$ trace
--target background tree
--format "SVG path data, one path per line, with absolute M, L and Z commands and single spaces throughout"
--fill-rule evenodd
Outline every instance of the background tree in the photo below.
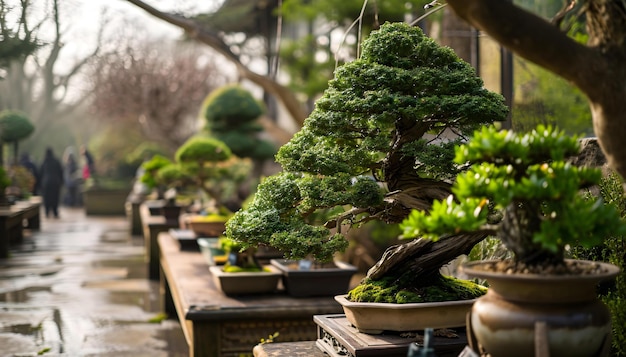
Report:
M 191 43 L 180 43 L 167 47 L 162 44 L 152 43 L 138 45 L 131 40 L 119 51 L 100 57 L 94 64 L 90 72 L 91 84 L 93 96 L 92 109 L 113 125 L 124 125 L 139 129 L 145 140 L 157 142 L 172 153 L 199 129 L 198 111 L 205 96 L 228 80 L 212 59 L 211 54 L 193 47 Z
M 0 109 L 19 110 L 27 115 L 38 130 L 21 144 L 24 150 L 43 154 L 46 146 L 53 145 L 59 153 L 68 145 L 87 136 L 93 123 L 89 121 L 90 117 L 85 114 L 84 107 L 87 96 L 79 95 L 80 91 L 74 88 L 86 64 L 100 52 L 100 36 L 90 45 L 81 44 L 86 54 L 70 61 L 64 60 L 62 54 L 66 51 L 69 41 L 66 37 L 68 27 L 64 27 L 64 15 L 70 12 L 59 0 L 53 0 L 41 4 L 37 13 L 30 13 L 33 6 L 33 0 L 22 0 L 16 1 L 2 0 L 3 26 L 16 29 L 14 35 L 30 44 L 25 47 L 32 49 L 35 43 L 41 43 L 30 55 L 19 56 L 10 62 L 3 73 L 4 80 L 0 81 Z
M 377 219 L 387 223 L 400 223 L 412 209 L 428 210 L 433 200 L 449 197 L 451 180 L 460 168 L 452 164 L 453 148 L 478 126 L 504 119 L 508 111 L 500 95 L 487 91 L 471 66 L 461 60 L 448 48 L 442 48 L 416 28 L 403 24 L 385 24 L 364 42 L 362 57 L 338 68 L 332 81 L 300 132 L 278 151 L 277 159 L 285 171 L 266 179 L 261 183 L 250 206 L 238 212 L 227 224 L 227 235 L 245 245 L 268 244 L 295 258 L 312 256 L 325 261 L 347 246 L 344 228 Z M 467 239 L 443 240 L 434 243 L 418 240 L 396 247 L 380 261 L 371 277 L 378 280 L 384 275 L 407 284 L 426 284 L 424 277 L 436 277 L 441 266 L 472 248 L 485 235 L 474 235 Z
M 573 1 L 567 2 L 561 11 L 554 16 L 552 23 L 507 1 L 493 0 L 447 0 L 448 5 L 461 17 L 477 28 L 487 33 L 500 43 L 519 55 L 557 74 L 577 86 L 588 98 L 592 114 L 594 131 L 610 164 L 622 177 L 626 177 L 626 148 L 623 144 L 623 139 L 626 135 L 626 103 L 624 99 L 626 95 L 626 48 L 624 44 L 626 37 L 626 22 L 624 16 L 626 5 L 623 1 L 603 0 L 587 0 L 580 3 Z M 589 36 L 586 44 L 582 44 L 569 37 L 566 32 L 562 31 L 561 26 L 566 26 L 579 18 L 585 18 L 586 30 Z
M 35 38 L 26 21 L 29 7 L 29 2 L 26 0 L 21 0 L 21 9 L 16 10 L 4 0 L 0 0 L 0 80 L 4 77 L 5 73 L 3 73 L 9 66 L 12 61 L 21 59 L 33 53 L 40 45 L 39 41 Z M 9 14 L 18 11 L 17 17 L 21 20 L 17 23 L 10 23 Z

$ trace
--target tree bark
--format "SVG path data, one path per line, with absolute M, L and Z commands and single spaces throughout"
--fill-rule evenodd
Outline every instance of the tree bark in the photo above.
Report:
M 397 280 L 410 281 L 409 285 L 418 286 L 422 282 L 433 276 L 437 276 L 441 267 L 463 254 L 467 254 L 471 251 L 472 247 L 487 237 L 486 233 L 479 232 L 479 233 L 455 235 L 442 238 L 437 241 L 433 241 L 421 238 L 402 244 L 393 246 L 387 249 L 380 260 L 368 271 L 367 277 L 374 280 L 384 277 L 397 277 Z M 407 279 L 399 279 L 406 274 Z
M 585 93 L 589 100 L 592 113 L 594 131 L 611 167 L 617 171 L 622 177 L 626 178 L 626 148 L 623 143 L 626 132 L 626 34 L 626 5 L 624 1 L 604 0 L 589 0 L 584 3 L 589 39 L 587 45 L 577 43 L 557 28 L 541 18 L 514 5 L 508 1 L 496 0 L 448 0 L 448 5 L 462 18 L 475 27 L 487 33 L 500 43 L 520 56 L 537 64 L 570 81 Z

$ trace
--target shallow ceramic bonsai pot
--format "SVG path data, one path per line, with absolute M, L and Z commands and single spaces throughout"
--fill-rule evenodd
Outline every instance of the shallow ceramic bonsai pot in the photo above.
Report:
M 423 330 L 427 328 L 452 328 L 465 326 L 467 315 L 476 299 L 452 301 L 401 304 L 389 303 L 354 302 L 347 300 L 347 295 L 335 296 L 335 300 L 342 305 L 347 320 L 362 333 L 371 334 L 380 334 L 386 331 L 394 331 L 399 332 Z
M 349 290 L 351 278 L 356 273 L 357 268 L 349 264 L 341 262 L 330 263 L 325 266 L 317 267 L 313 266 L 308 270 L 300 269 L 298 261 L 282 259 L 271 259 L 270 263 L 282 272 L 282 279 L 284 287 L 289 295 L 295 297 L 326 296 L 332 296 L 340 294 L 345 294 Z
M 224 272 L 222 266 L 211 266 L 209 267 L 214 283 L 227 295 L 239 295 L 262 294 L 272 293 L 277 289 L 282 273 L 272 266 L 267 264 L 265 271 L 259 272 Z
M 214 221 L 208 220 L 203 216 L 199 216 L 191 215 L 184 218 L 186 226 L 190 229 L 194 231 L 198 237 L 218 237 L 223 235 L 225 230 L 225 221 Z

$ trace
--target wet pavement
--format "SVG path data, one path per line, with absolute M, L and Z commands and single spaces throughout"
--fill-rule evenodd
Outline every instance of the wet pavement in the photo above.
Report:
M 143 237 L 130 235 L 129 224 L 125 217 L 100 217 L 86 216 L 81 208 L 61 208 L 59 220 L 42 217 L 41 231 L 27 232 L 23 244 L 12 247 L 10 259 L 0 259 L 0 356 L 100 356 L 133 357 L 188 356 L 189 352 L 179 322 L 174 319 L 163 319 L 158 282 L 147 280 L 147 264 L 144 259 Z

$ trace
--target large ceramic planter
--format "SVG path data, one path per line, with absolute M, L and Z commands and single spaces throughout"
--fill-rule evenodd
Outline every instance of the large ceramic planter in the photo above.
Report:
M 271 266 L 265 266 L 270 271 L 256 272 L 224 272 L 222 266 L 210 266 L 209 268 L 213 278 L 214 283 L 227 295 L 239 295 L 262 294 L 272 293 L 277 289 L 278 283 L 282 275 L 280 271 Z
M 389 303 L 352 302 L 347 299 L 347 294 L 334 297 L 342 306 L 347 320 L 362 333 L 371 334 L 379 334 L 385 331 L 395 331 L 399 332 L 423 330 L 427 328 L 452 328 L 465 326 L 467 314 L 476 300 L 446 301 L 442 302 L 397 304 Z
M 330 266 L 317 268 L 313 267 L 307 270 L 303 270 L 299 268 L 298 260 L 273 259 L 269 262 L 281 271 L 283 284 L 288 294 L 294 297 L 331 296 L 348 293 L 350 285 L 350 280 L 357 270 L 354 266 L 341 262 L 334 262 Z
M 618 274 L 619 268 L 611 264 L 592 262 L 578 261 L 583 264 L 601 264 L 603 274 L 572 276 L 541 274 L 504 274 L 484 270 L 480 267 L 491 262 L 473 262 L 462 267 L 463 272 L 469 276 L 488 280 L 489 288 L 487 294 L 477 300 L 472 309 L 468 328 L 479 344 L 473 348 L 483 350 L 493 357 L 523 357 L 535 355 L 535 344 L 548 349 L 550 356 L 601 356 L 600 352 L 610 338 L 611 330 L 609 311 L 597 297 L 596 286 L 600 281 L 612 278 Z

